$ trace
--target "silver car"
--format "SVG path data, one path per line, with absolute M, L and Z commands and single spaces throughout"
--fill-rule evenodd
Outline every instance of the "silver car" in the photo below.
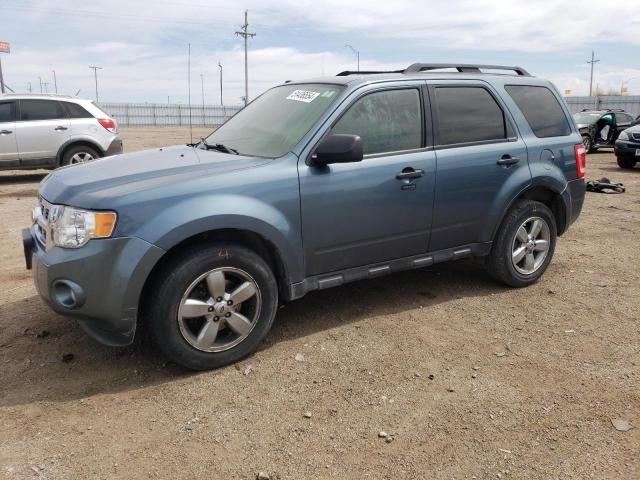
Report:
M 0 170 L 17 169 L 53 168 L 60 166 L 89 161 L 101 157 L 122 153 L 122 141 L 118 133 L 116 121 L 91 101 L 67 96 L 43 94 L 13 94 L 0 96 Z

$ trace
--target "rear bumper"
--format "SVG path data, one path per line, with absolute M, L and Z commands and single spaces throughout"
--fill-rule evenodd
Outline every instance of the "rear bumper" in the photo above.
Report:
M 87 333 L 101 343 L 113 346 L 123 346 L 132 343 L 135 334 L 139 301 L 143 286 L 157 260 L 164 254 L 164 250 L 135 237 L 124 237 L 91 241 L 79 249 L 66 249 L 54 246 L 47 253 L 35 238 L 32 229 L 23 231 L 23 244 L 28 267 L 31 259 L 35 286 L 42 299 L 55 311 L 63 315 L 76 318 Z
M 566 225 L 563 231 L 567 230 L 571 224 L 575 222 L 579 216 L 583 207 L 586 190 L 586 185 L 583 178 L 579 178 L 568 182 L 567 187 L 562 195 L 565 206 L 565 210 L 567 214 L 567 220 Z
M 122 140 L 119 136 L 115 137 L 105 151 L 104 155 L 106 156 L 110 156 L 119 154 L 123 153 L 123 144 Z
M 625 156 L 635 156 L 635 152 L 640 149 L 640 142 L 634 141 L 630 141 L 616 140 L 614 146 L 614 150 L 616 155 Z

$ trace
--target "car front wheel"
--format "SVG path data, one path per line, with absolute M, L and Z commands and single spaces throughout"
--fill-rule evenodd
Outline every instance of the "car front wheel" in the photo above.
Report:
M 151 336 L 154 343 L 166 356 L 177 363 L 190 369 L 203 370 L 221 367 L 240 360 L 254 351 L 267 334 L 274 320 L 278 302 L 277 285 L 274 275 L 266 262 L 254 252 L 238 245 L 222 243 L 199 246 L 187 253 L 174 258 L 163 268 L 148 297 L 147 312 Z
M 624 169 L 630 169 L 634 168 L 637 162 L 637 160 L 632 156 L 624 156 L 620 155 L 616 157 L 617 159 L 618 166 Z
M 492 247 L 487 263 L 488 272 L 496 279 L 512 287 L 525 287 L 537 281 L 545 271 L 549 264 L 553 255 L 556 243 L 557 231 L 554 215 L 546 205 L 540 202 L 531 200 L 520 200 L 511 208 L 495 238 Z

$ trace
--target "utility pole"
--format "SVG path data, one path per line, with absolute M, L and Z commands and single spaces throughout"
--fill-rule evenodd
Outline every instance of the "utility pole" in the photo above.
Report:
M 96 103 L 100 102 L 99 101 L 98 89 L 97 70 L 102 69 L 102 67 L 98 66 L 89 66 L 89 68 L 94 70 L 95 88 Z
M 46 87 L 50 84 L 47 82 L 43 82 L 44 89 L 44 93 L 48 93 L 48 88 Z
M 589 96 L 593 96 L 592 95 L 593 78 L 594 64 L 600 61 L 599 59 L 595 59 L 595 56 L 594 51 L 592 51 L 591 60 L 586 62 L 591 65 L 590 66 L 590 79 Z
M 42 79 L 39 75 L 38 77 L 40 85 L 40 93 L 43 93 L 43 86 Z
M 360 70 L 359 63 L 359 54 L 361 53 L 352 46 L 348 44 L 343 45 L 345 46 L 343 47 L 348 48 L 356 55 L 357 65 L 357 72 L 361 71 Z
M 54 83 L 55 91 L 56 94 L 58 94 L 58 90 L 57 83 L 56 74 L 55 70 L 52 70 Z
M 219 60 L 218 62 L 219 70 L 220 90 L 220 104 L 222 107 L 223 103 L 223 91 L 222 89 L 223 67 Z
M 32 85 L 30 80 L 28 83 L 28 87 L 29 93 L 32 93 Z
M 245 10 L 245 23 L 241 27 L 241 31 L 236 31 L 235 34 L 236 35 L 244 38 L 245 62 L 245 96 L 244 100 L 245 106 L 249 103 L 248 86 L 248 38 L 256 37 L 256 33 L 248 33 L 248 12 L 249 11 Z

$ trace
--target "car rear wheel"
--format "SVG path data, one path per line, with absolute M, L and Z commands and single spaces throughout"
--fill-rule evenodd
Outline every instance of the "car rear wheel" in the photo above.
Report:
M 69 148 L 64 154 L 61 163 L 62 166 L 83 163 L 94 160 L 100 158 L 100 154 L 93 148 L 83 145 L 73 147 Z
M 166 356 L 177 363 L 190 369 L 201 370 L 216 368 L 238 361 L 254 351 L 267 334 L 274 320 L 278 302 L 277 285 L 274 275 L 266 262 L 255 253 L 239 245 L 222 243 L 202 245 L 171 260 L 162 271 L 154 285 L 147 305 L 148 319 L 153 342 Z
M 616 157 L 617 159 L 618 166 L 624 169 L 630 169 L 634 168 L 637 162 L 637 160 L 632 156 L 625 156 L 619 155 Z
M 556 222 L 553 214 L 547 206 L 540 202 L 529 200 L 521 200 L 514 205 L 507 215 L 493 243 L 491 252 L 487 262 L 487 269 L 492 277 L 512 287 L 525 287 L 537 281 L 545 271 L 551 260 L 554 252 L 557 234 Z

